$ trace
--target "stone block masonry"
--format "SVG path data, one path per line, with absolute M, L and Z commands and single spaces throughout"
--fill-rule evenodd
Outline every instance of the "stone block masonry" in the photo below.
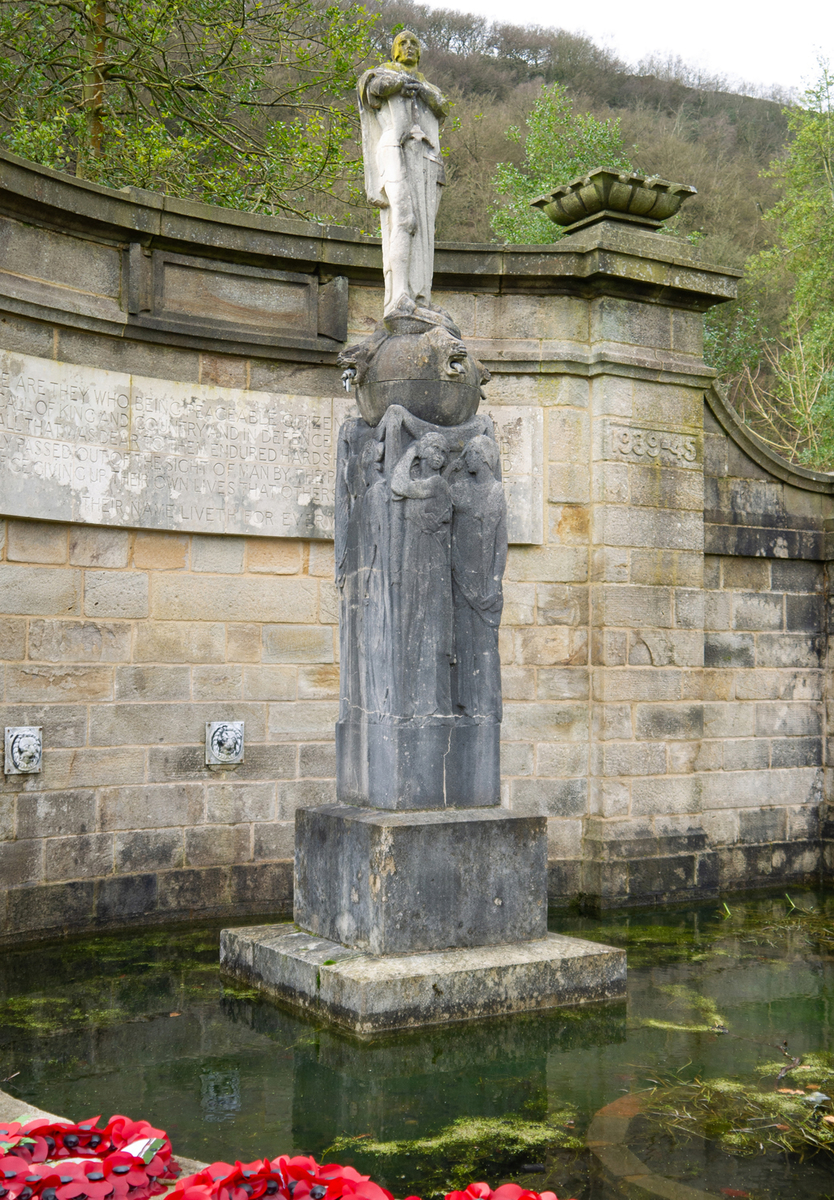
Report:
M 44 726 L 45 766 L 40 775 L 4 777 L 0 790 L 0 872 L 6 933 L 30 933 L 97 922 L 289 909 L 294 812 L 299 803 L 325 803 L 335 798 L 332 741 L 339 685 L 332 666 L 339 648 L 331 601 L 331 548 L 285 540 L 276 556 L 256 538 L 232 539 L 85 528 L 79 540 L 77 527 L 9 519 L 4 525 L 6 556 L 0 571 L 0 644 L 4 662 L 2 725 L 37 724 Z M 223 718 L 246 721 L 245 763 L 232 771 L 204 766 L 205 722 Z
M 734 293 L 734 278 L 673 239 L 605 224 L 566 237 L 549 249 L 438 246 L 434 294 L 492 374 L 486 407 L 502 429 L 508 504 L 521 504 L 529 539 L 510 541 L 500 642 L 504 698 L 501 799 L 505 811 L 547 825 L 550 901 L 601 908 L 712 896 L 735 888 L 827 878 L 834 866 L 830 771 L 829 577 L 834 481 L 778 461 L 740 426 L 714 388 L 700 351 L 701 311 Z M 290 913 L 294 815 L 334 803 L 339 651 L 332 542 L 325 536 L 263 536 L 249 524 L 228 533 L 69 519 L 18 505 L 0 514 L 0 653 L 3 725 L 43 726 L 43 773 L 0 783 L 0 939 L 202 915 Z M 157 381 L 163 395 L 196 396 L 218 389 L 307 398 L 313 407 L 340 395 L 337 351 L 370 333 L 381 309 L 379 244 L 359 235 L 100 189 L 1 154 L 0 221 L 11 253 L 42 275 L 0 274 L 0 348 L 8 355 Z M 221 325 L 199 308 L 173 316 L 159 287 L 172 252 L 188 258 L 195 282 L 232 264 L 241 304 Z M 245 762 L 234 770 L 210 770 L 204 763 L 205 722 L 227 718 L 246 721 Z M 303 288 L 303 326 L 256 309 L 263 270 L 282 288 Z

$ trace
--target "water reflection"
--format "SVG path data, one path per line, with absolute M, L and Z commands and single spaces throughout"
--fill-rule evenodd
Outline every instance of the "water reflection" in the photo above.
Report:
M 216 932 L 176 930 L 58 943 L 6 954 L 0 971 L 0 1078 L 21 1071 L 10 1086 L 24 1100 L 79 1118 L 92 1112 L 140 1114 L 170 1131 L 178 1149 L 195 1157 L 234 1157 L 295 1150 L 318 1154 L 339 1135 L 365 1135 L 379 1142 L 434 1134 L 460 1117 L 495 1117 L 510 1113 L 541 1121 L 548 1114 L 551 1062 L 583 1056 L 602 1063 L 607 1047 L 625 1044 L 626 1005 L 495 1019 L 483 1023 L 411 1032 L 365 1042 L 307 1021 L 244 990 L 226 986 L 217 975 Z
M 210 1123 L 218 1123 L 231 1119 L 241 1110 L 240 1073 L 237 1068 L 202 1071 L 200 1079 L 201 1083 L 201 1107 L 204 1120 Z

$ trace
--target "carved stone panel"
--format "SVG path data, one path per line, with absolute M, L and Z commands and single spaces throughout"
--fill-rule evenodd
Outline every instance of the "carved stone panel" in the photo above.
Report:
M 4 514 L 38 519 L 168 530 L 328 539 L 333 537 L 336 451 L 339 424 L 353 409 L 349 398 L 314 397 L 205 386 L 128 375 L 0 351 L 0 509 Z M 510 541 L 541 541 L 541 436 L 536 433 L 539 410 L 498 406 L 494 410 L 509 508 Z
M 500 448 L 502 477 L 508 508 L 508 540 L 510 544 L 543 544 L 544 538 L 543 472 L 544 437 L 542 409 L 526 406 L 486 405 L 482 408 L 493 421 L 495 436 Z
M 320 337 L 342 342 L 347 331 L 348 280 L 342 275 L 322 283 L 316 274 L 264 268 L 161 250 L 148 250 L 137 241 L 131 244 L 125 260 L 127 309 L 142 325 L 189 334 L 209 334 L 214 339 L 241 340 L 270 345 L 315 344 Z
M 640 465 L 656 464 L 665 467 L 701 470 L 703 462 L 703 436 L 701 432 L 692 428 L 682 429 L 652 427 L 613 420 L 603 422 L 604 458 L 609 461 L 624 462 Z
M 215 721 L 206 723 L 206 733 L 205 756 L 206 765 L 228 766 L 241 764 L 244 760 L 244 721 Z
M 499 803 L 498 751 L 502 704 L 498 632 L 503 604 L 502 580 L 507 554 L 507 504 L 501 481 L 500 452 L 489 415 L 476 415 L 458 426 L 437 426 L 421 420 L 400 405 L 391 405 L 376 427 L 353 417 L 340 428 L 336 494 L 336 581 L 340 591 L 340 716 L 337 728 L 337 792 L 342 801 L 394 809 L 489 805 Z

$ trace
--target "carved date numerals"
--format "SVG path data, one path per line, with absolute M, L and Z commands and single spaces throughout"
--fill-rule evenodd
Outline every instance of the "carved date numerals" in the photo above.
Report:
M 666 464 L 687 467 L 695 465 L 698 459 L 698 443 L 696 437 L 666 431 L 617 426 L 612 426 L 610 432 L 611 457 L 646 462 L 659 459 Z

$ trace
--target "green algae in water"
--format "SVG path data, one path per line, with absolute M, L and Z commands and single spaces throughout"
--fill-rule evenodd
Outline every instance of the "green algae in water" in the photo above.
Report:
M 674 1130 L 686 1137 L 698 1137 L 715 1142 L 726 1152 L 737 1155 L 763 1154 L 768 1148 L 799 1155 L 817 1151 L 834 1154 L 834 1127 L 824 1119 L 832 1114 L 831 1102 L 817 1106 L 807 1094 L 794 1095 L 734 1079 L 714 1078 L 703 1080 L 697 1078 L 687 1083 L 676 1081 L 659 1083 L 646 1104 L 645 1119 L 667 1130 Z
M 703 961 L 710 955 L 715 932 L 709 927 L 714 923 L 716 910 L 706 909 L 706 922 L 702 912 L 691 913 L 676 911 L 664 922 L 654 913 L 650 919 L 641 914 L 630 914 L 616 919 L 609 914 L 602 920 L 586 917 L 566 917 L 560 914 L 553 914 L 551 921 L 552 928 L 562 933 L 627 949 L 629 967 L 658 966 L 665 962 L 687 961 L 692 962 Z
M 657 991 L 672 998 L 670 1007 L 696 1010 L 700 1017 L 700 1021 L 686 1023 L 650 1017 L 639 1018 L 635 1023 L 646 1027 L 681 1032 L 724 1033 L 728 1032 L 724 1018 L 718 1010 L 713 999 L 681 984 L 660 985 Z
M 242 994 L 235 984 L 218 978 L 218 932 L 212 928 L 176 929 L 156 929 L 41 944 L 29 950 L 4 950 L 3 970 L 0 974 L 0 1030 L 10 1027 L 44 1035 L 59 1034 L 90 1025 L 100 1026 L 115 1025 L 134 1019 L 150 1019 L 188 1006 L 191 1002 L 205 999 L 206 990 L 217 997 Z
M 546 1122 L 525 1121 L 522 1117 L 459 1119 L 433 1136 L 389 1142 L 368 1141 L 361 1137 L 339 1137 L 323 1151 L 324 1158 L 336 1158 L 347 1153 L 358 1156 L 366 1173 L 393 1181 L 405 1171 L 409 1178 L 417 1179 L 424 1195 L 434 1195 L 462 1189 L 475 1180 L 498 1181 L 519 1173 L 524 1166 L 565 1150 L 581 1151 L 585 1145 L 568 1126 L 575 1123 L 576 1111 L 572 1106 L 550 1113 Z

